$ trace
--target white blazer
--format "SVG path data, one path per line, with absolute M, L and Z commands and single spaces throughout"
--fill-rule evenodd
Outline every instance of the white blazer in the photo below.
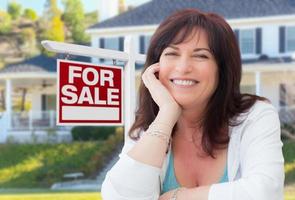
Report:
M 279 117 L 276 110 L 271 104 L 261 101 L 257 101 L 247 113 L 241 114 L 237 117 L 238 120 L 244 119 L 243 123 L 234 127 L 230 127 L 229 131 L 230 139 L 228 149 L 227 163 L 228 176 L 229 182 L 212 184 L 210 188 L 208 200 L 283 200 L 284 174 L 284 160 L 282 152 L 283 143 L 281 142 Z M 142 163 L 128 156 L 127 153 L 133 146 L 137 142 L 130 139 L 126 141 L 122 150 L 119 156 L 120 158 L 116 164 L 109 170 L 102 185 L 101 192 L 103 200 L 158 200 L 165 176 L 171 149 L 171 144 L 162 168 L 159 168 Z

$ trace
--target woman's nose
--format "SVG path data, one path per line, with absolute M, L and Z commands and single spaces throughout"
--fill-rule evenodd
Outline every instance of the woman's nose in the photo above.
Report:
M 182 57 L 184 58 L 180 58 L 177 63 L 176 68 L 177 71 L 183 73 L 188 73 L 192 71 L 192 65 L 188 58 Z

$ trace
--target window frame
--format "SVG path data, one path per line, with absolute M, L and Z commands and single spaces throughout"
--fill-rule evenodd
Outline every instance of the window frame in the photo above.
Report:
M 247 28 L 243 29 L 239 29 L 239 43 L 241 54 L 242 55 L 256 55 L 256 29 L 254 28 Z M 242 40 L 243 32 L 246 31 L 252 31 L 253 41 L 253 48 L 251 53 L 249 52 L 250 53 L 246 53 L 242 52 Z
M 295 52 L 295 41 L 294 44 L 293 50 L 291 50 L 289 49 L 288 34 L 289 29 L 292 29 L 290 28 L 294 29 L 295 32 L 295 25 L 291 26 L 286 26 L 285 29 L 285 51 L 286 53 L 290 53 Z M 294 38 L 294 42 L 295 40 L 295 36 L 293 36 Z

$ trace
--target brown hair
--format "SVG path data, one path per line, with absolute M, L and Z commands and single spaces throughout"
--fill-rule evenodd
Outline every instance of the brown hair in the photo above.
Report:
M 245 113 L 257 100 L 266 100 L 265 98 L 249 94 L 240 94 L 240 87 L 241 76 L 242 70 L 240 52 L 235 36 L 231 28 L 223 18 L 216 14 L 203 12 L 196 9 L 184 9 L 171 15 L 162 22 L 155 32 L 151 39 L 143 71 L 152 64 L 158 62 L 163 51 L 169 44 L 178 44 L 184 41 L 196 28 L 203 29 L 206 33 L 208 37 L 208 45 L 216 61 L 218 68 L 218 78 L 219 82 L 217 87 L 210 99 L 205 110 L 205 114 L 202 123 L 203 132 L 202 141 L 202 148 L 207 154 L 214 158 L 213 150 L 226 147 L 229 141 L 228 126 L 235 126 L 239 124 L 234 118 L 241 113 Z M 154 120 L 159 110 L 158 106 L 153 100 L 148 90 L 141 80 L 139 91 L 139 104 L 135 116 L 135 121 L 129 131 L 129 136 L 135 140 L 139 138 L 139 132 L 135 135 L 131 134 L 137 129 L 145 131 Z M 175 132 L 175 125 L 171 134 Z

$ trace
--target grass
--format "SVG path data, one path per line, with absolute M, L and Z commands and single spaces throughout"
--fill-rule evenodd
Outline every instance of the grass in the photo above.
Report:
M 283 152 L 285 160 L 285 200 L 295 200 L 295 143 L 291 141 L 285 141 L 284 144 L 283 148 Z
M 25 144 L 21 145 L 19 144 L 6 144 L 0 145 L 0 155 L 1 159 L 0 166 L 0 188 L 23 188 L 24 186 L 27 188 L 49 188 L 53 183 L 63 181 L 63 175 L 66 173 L 79 172 L 83 172 L 86 178 L 93 178 L 102 166 L 106 159 L 123 139 L 123 135 L 119 133 L 110 136 L 107 140 L 99 141 L 81 142 L 77 142 L 62 144 Z
M 99 192 L 71 192 L 67 191 L 63 192 L 54 192 L 48 191 L 46 192 L 28 193 L 8 194 L 1 194 L 0 196 L 0 200 L 102 200 L 102 199 Z

